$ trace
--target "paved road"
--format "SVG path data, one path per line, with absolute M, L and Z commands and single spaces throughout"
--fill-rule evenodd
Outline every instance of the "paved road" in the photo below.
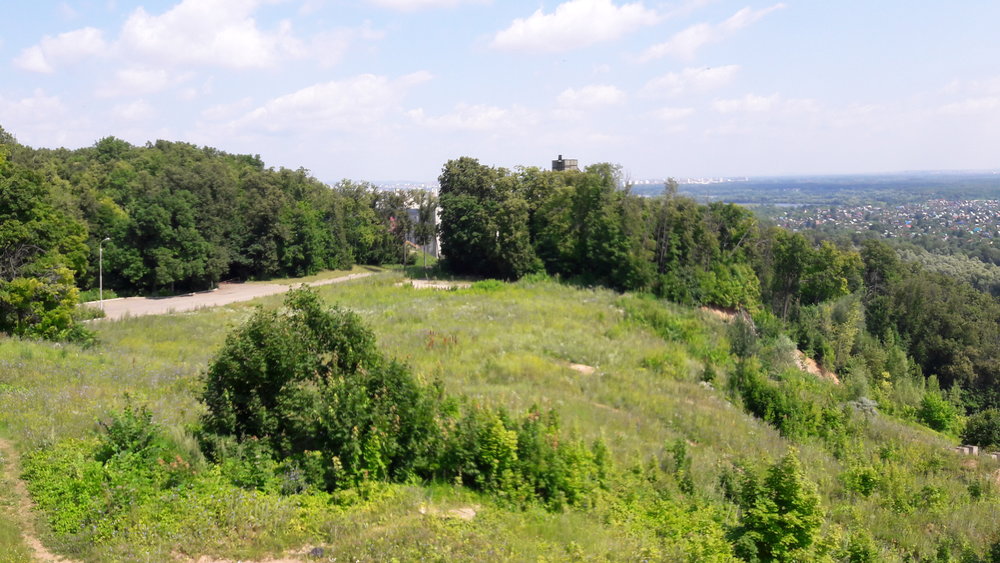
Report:
M 269 295 L 284 293 L 303 284 L 228 284 L 224 283 L 216 290 L 163 298 L 150 298 L 140 297 L 109 299 L 104 301 L 105 319 L 113 320 L 128 317 L 162 314 L 187 311 L 203 308 L 219 306 L 237 302 L 246 301 Z M 370 272 L 363 272 L 309 283 L 310 287 L 342 282 L 374 275 Z M 98 300 L 84 304 L 96 308 L 100 306 Z

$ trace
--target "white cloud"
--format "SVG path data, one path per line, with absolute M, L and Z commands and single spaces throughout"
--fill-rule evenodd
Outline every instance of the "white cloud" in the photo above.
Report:
M 652 112 L 653 117 L 665 121 L 679 121 L 695 113 L 695 109 L 688 107 L 663 107 Z
M 492 46 L 499 49 L 552 52 L 566 51 L 600 42 L 614 40 L 639 27 L 657 23 L 660 19 L 655 11 L 645 8 L 640 1 L 619 6 L 608 0 L 570 0 L 559 5 L 553 13 L 547 14 L 540 9 L 527 18 L 518 18 L 506 29 L 497 33 L 492 42 Z
M 233 68 L 252 68 L 269 67 L 286 58 L 300 56 L 305 52 L 302 43 L 292 35 L 290 22 L 279 23 L 277 30 L 270 32 L 260 30 L 252 16 L 260 2 L 256 0 L 185 0 L 161 15 L 150 15 L 141 7 L 135 10 L 124 24 L 120 39 L 120 47 L 126 53 L 135 54 L 169 64 L 191 64 L 214 65 Z
M 760 10 L 754 10 L 748 7 L 740 10 L 721 23 L 717 24 L 700 23 L 687 28 L 673 35 L 668 41 L 654 45 L 647 49 L 640 58 L 645 61 L 670 56 L 685 60 L 693 59 L 699 49 L 709 44 L 720 42 L 734 33 L 755 23 L 770 13 L 786 7 L 784 3 L 779 3 Z
M 67 20 L 71 20 L 79 18 L 79 13 L 71 6 L 65 1 L 58 4 L 57 8 L 57 12 L 62 19 Z
M 72 111 L 58 96 L 50 96 L 41 91 L 35 91 L 32 96 L 19 99 L 7 99 L 0 95 L 0 121 L 6 129 L 17 136 L 19 141 L 29 145 L 39 145 L 48 147 L 61 146 L 82 146 L 93 142 L 94 138 L 89 128 L 88 118 Z
M 786 99 L 776 93 L 770 96 L 760 96 L 752 94 L 748 94 L 742 98 L 714 100 L 713 106 L 716 111 L 723 114 L 738 113 L 759 113 L 778 112 L 786 114 L 814 112 L 819 110 L 819 106 L 815 100 L 805 99 Z
M 253 108 L 253 102 L 251 98 L 246 97 L 232 103 L 215 105 L 205 109 L 201 113 L 202 117 L 211 121 L 223 121 L 233 119 L 249 111 Z
M 116 106 L 112 109 L 112 114 L 118 118 L 127 121 L 143 121 L 154 117 L 156 113 L 154 109 L 149 103 L 144 100 L 136 100 L 136 101 Z
M 730 83 L 740 69 L 737 64 L 717 67 L 703 68 L 686 68 L 678 73 L 670 73 L 651 80 L 641 89 L 640 94 L 649 97 L 660 97 L 670 95 L 678 95 L 689 92 L 704 92 L 719 88 Z
M 159 92 L 174 84 L 180 83 L 190 79 L 192 75 L 188 73 L 174 76 L 163 69 L 137 68 L 126 68 L 116 72 L 113 81 L 99 88 L 96 93 L 100 97 L 112 97 L 136 95 L 146 95 Z
M 948 115 L 967 115 L 994 114 L 1000 109 L 1000 97 L 991 96 L 985 97 L 971 98 L 947 104 L 941 107 L 939 112 Z
M 370 3 L 385 8 L 402 11 L 414 11 L 422 9 L 431 8 L 453 7 L 462 4 L 470 4 L 474 3 L 479 4 L 486 3 L 486 0 L 369 0 Z
M 1000 94 L 1000 77 L 990 77 L 986 78 L 959 80 L 954 80 L 945 86 L 941 91 L 942 94 L 952 96 L 958 95 L 975 96 L 990 96 Z
M 42 73 L 52 73 L 57 66 L 76 63 L 89 57 L 106 53 L 108 48 L 101 31 L 95 28 L 88 27 L 54 36 L 44 36 L 38 45 L 26 48 L 14 59 L 14 64 L 22 69 Z
M 517 130 L 535 121 L 534 115 L 526 109 L 516 106 L 510 109 L 506 109 L 489 105 L 473 105 L 461 103 L 455 106 L 454 112 L 438 116 L 427 116 L 422 109 L 411 110 L 408 114 L 415 123 L 423 127 L 446 130 L 487 132 L 508 129 Z
M 589 85 L 579 89 L 570 88 L 564 91 L 558 96 L 557 101 L 561 107 L 569 109 L 590 109 L 598 107 L 619 104 L 625 101 L 626 93 L 612 85 Z
M 359 40 L 373 41 L 382 39 L 386 36 L 384 31 L 372 29 L 370 22 L 365 22 L 362 26 L 355 28 L 342 28 L 320 33 L 311 38 L 310 45 L 310 52 L 322 67 L 330 67 L 340 62 L 352 44 Z
M 315 131 L 324 130 L 359 131 L 382 121 L 388 113 L 396 109 L 408 90 L 414 86 L 430 79 L 430 73 L 418 72 L 395 79 L 368 74 L 341 81 L 333 81 L 314 85 L 274 99 L 252 110 L 230 124 L 234 128 L 268 132 L 291 131 Z

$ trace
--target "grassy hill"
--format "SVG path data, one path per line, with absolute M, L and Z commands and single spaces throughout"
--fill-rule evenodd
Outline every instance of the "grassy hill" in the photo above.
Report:
M 198 402 L 204 370 L 230 330 L 249 318 L 255 306 L 278 307 L 280 296 L 198 312 L 92 324 L 101 343 L 91 348 L 7 339 L 0 340 L 0 433 L 27 459 L 44 459 L 66 478 L 89 467 L 79 460 L 111 413 L 131 404 L 145 405 L 183 453 L 177 461 L 193 468 L 197 478 L 181 487 L 136 495 L 144 483 L 113 482 L 103 495 L 131 494 L 132 503 L 92 530 L 71 529 L 72 518 L 57 505 L 56 492 L 29 481 L 40 505 L 34 527 L 50 550 L 81 560 L 193 560 L 202 555 L 232 559 L 286 556 L 324 560 L 730 560 L 733 554 L 727 534 L 739 525 L 739 509 L 727 496 L 726 483 L 746 471 L 761 470 L 795 447 L 807 479 L 817 485 L 824 516 L 816 553 L 831 560 L 977 560 L 986 554 L 997 530 L 997 462 L 957 456 L 948 437 L 883 414 L 868 415 L 849 406 L 850 390 L 796 371 L 786 342 L 761 340 L 756 347 L 768 389 L 776 389 L 797 409 L 815 409 L 818 428 L 829 412 L 844 428 L 797 432 L 777 421 L 783 431 L 747 413 L 752 397 L 738 388 L 739 359 L 730 352 L 732 329 L 714 314 L 633 295 L 564 286 L 545 279 L 527 279 L 515 284 L 488 282 L 453 291 L 414 289 L 394 274 L 317 289 L 325 300 L 357 311 L 374 331 L 384 352 L 409 364 L 420 382 L 440 381 L 448 393 L 520 415 L 534 406 L 557 413 L 565 436 L 605 443 L 613 464 L 601 494 L 586 506 L 554 511 L 540 505 L 514 506 L 499 497 L 444 483 L 374 484 L 350 491 L 285 495 L 236 487 L 202 457 L 188 430 L 205 408 Z M 25 527 L 9 487 L 0 494 L 0 552 L 26 560 L 28 551 L 17 531 Z M 3 459 L 6 480 L 11 479 L 9 456 Z

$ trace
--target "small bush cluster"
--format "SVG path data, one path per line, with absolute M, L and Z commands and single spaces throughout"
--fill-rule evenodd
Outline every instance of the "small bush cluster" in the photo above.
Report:
M 813 436 L 826 440 L 834 447 L 853 431 L 851 414 L 849 410 L 831 405 L 824 405 L 813 399 L 801 398 L 792 381 L 778 382 L 770 380 L 757 358 L 752 356 L 739 362 L 730 379 L 730 387 L 740 398 L 745 409 L 750 413 L 776 427 L 784 436 L 797 439 Z
M 86 532 L 98 540 L 113 533 L 119 520 L 127 515 L 131 509 L 163 491 L 190 482 L 194 475 L 190 464 L 177 447 L 165 439 L 159 426 L 153 422 L 151 413 L 145 408 L 136 408 L 129 404 L 123 411 L 112 413 L 110 422 L 101 424 L 105 431 L 97 440 L 69 440 L 56 447 L 37 450 L 24 458 L 24 477 L 28 481 L 32 497 L 49 515 L 51 527 L 55 533 L 73 535 Z

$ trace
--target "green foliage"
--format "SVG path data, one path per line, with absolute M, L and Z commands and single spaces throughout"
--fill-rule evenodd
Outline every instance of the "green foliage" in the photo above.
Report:
M 490 168 L 471 158 L 465 157 L 445 163 L 439 178 L 441 213 L 441 240 L 446 269 L 454 273 L 479 275 L 504 279 L 515 279 L 539 269 L 540 265 L 532 247 L 528 230 L 529 208 L 527 201 L 512 186 L 514 180 L 507 170 Z
M 375 338 L 355 314 L 338 309 L 327 310 L 311 290 L 294 290 L 287 295 L 285 312 L 259 310 L 241 329 L 232 334 L 208 370 L 203 398 L 209 411 L 204 420 L 205 429 L 212 434 L 235 437 L 239 442 L 256 437 L 264 441 L 275 460 L 291 457 L 303 463 L 310 452 L 322 452 L 326 460 L 315 486 L 328 489 L 344 488 L 365 479 L 403 480 L 415 471 L 426 471 L 429 453 L 435 448 L 434 394 L 420 387 L 402 364 L 384 359 L 375 347 Z
M 976 445 L 982 447 L 1000 447 L 1000 410 L 996 409 L 986 409 L 975 414 L 969 417 L 961 434 L 961 439 L 964 444 Z
M 823 512 L 816 486 L 805 477 L 796 453 L 794 448 L 767 470 L 763 478 L 746 469 L 736 499 L 741 509 L 740 524 L 734 531 L 734 544 L 738 555 L 747 561 L 795 561 L 811 559 L 810 550 L 817 541 L 820 527 L 823 520 Z
M 78 291 L 75 287 L 73 269 L 84 273 L 86 252 L 84 229 L 80 223 L 56 211 L 44 188 L 40 177 L 27 169 L 7 161 L 4 155 L 0 153 L 0 332 L 17 335 L 57 340 L 90 340 L 90 334 L 75 322 L 74 310 L 78 300 Z
M 369 481 L 405 481 L 413 477 L 455 480 L 475 489 L 493 492 L 519 505 L 537 498 L 554 508 L 585 503 L 600 485 L 608 460 L 602 445 L 589 448 L 577 441 L 560 439 L 558 422 L 553 414 L 544 419 L 535 409 L 519 425 L 502 412 L 471 405 L 457 411 L 442 395 L 439 388 L 419 385 L 404 365 L 384 358 L 376 348 L 374 336 L 355 314 L 339 309 L 325 309 L 315 292 L 305 289 L 288 293 L 285 312 L 259 310 L 230 337 L 208 370 L 203 398 L 209 411 L 203 419 L 205 448 L 236 484 L 294 492 L 306 487 L 332 490 L 348 488 Z
M 24 459 L 24 475 L 33 498 L 49 514 L 49 524 L 54 532 L 69 536 L 92 537 L 99 541 L 113 534 L 134 505 L 140 504 L 166 490 L 188 483 L 193 477 L 191 465 L 167 439 L 146 408 L 135 409 L 129 404 L 123 412 L 111 414 L 111 422 L 101 424 L 105 432 L 95 441 L 71 440 L 35 452 Z
M 938 391 L 932 390 L 925 393 L 917 413 L 918 420 L 933 429 L 943 433 L 957 434 L 960 429 L 962 421 L 957 407 Z
M 851 535 L 846 551 L 846 560 L 850 563 L 877 563 L 880 559 L 880 553 L 878 547 L 870 533 L 866 530 L 859 530 Z

